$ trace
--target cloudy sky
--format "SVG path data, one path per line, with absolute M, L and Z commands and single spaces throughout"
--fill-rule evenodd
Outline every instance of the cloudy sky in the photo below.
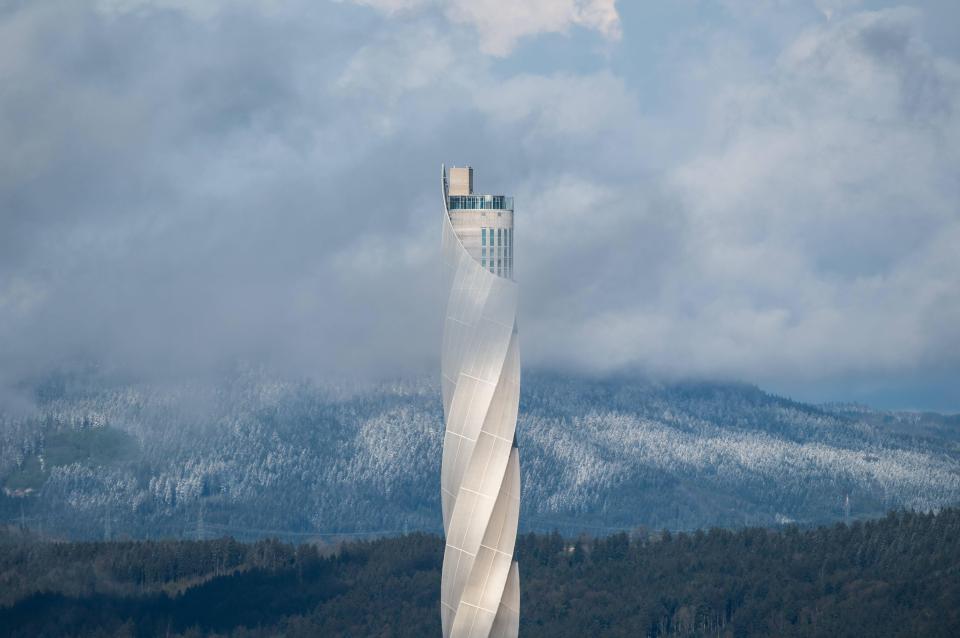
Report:
M 478 189 L 517 197 L 517 277 L 522 286 L 521 335 L 525 363 L 600 372 L 628 368 L 662 376 L 740 379 L 804 400 L 859 400 L 885 407 L 960 410 L 960 41 L 960 2 L 947 0 L 913 4 L 848 0 L 352 0 L 64 0 L 0 0 L 0 383 L 9 386 L 65 362 L 91 359 L 140 374 L 187 375 L 238 360 L 259 360 L 286 372 L 310 376 L 392 374 L 435 371 L 440 337 L 440 163 L 474 165 Z

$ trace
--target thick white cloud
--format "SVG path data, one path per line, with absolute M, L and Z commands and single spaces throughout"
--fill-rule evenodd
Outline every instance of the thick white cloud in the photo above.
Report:
M 565 33 L 572 27 L 580 27 L 597 31 L 607 39 L 618 40 L 621 35 L 621 24 L 614 0 L 528 0 L 521 2 L 510 0 L 352 0 L 359 4 L 372 6 L 392 14 L 416 9 L 437 8 L 454 23 L 467 25 L 475 28 L 477 41 L 481 50 L 491 55 L 502 56 L 509 54 L 521 38 L 546 33 Z
M 960 192 L 955 178 L 960 159 L 960 127 L 955 106 L 960 100 L 957 66 L 930 53 L 918 38 L 915 12 L 897 10 L 862 14 L 811 29 L 787 46 L 768 76 L 756 82 L 730 84 L 709 102 L 710 134 L 699 153 L 670 171 L 672 186 L 682 199 L 685 222 L 684 249 L 670 266 L 660 295 L 639 297 L 633 307 L 601 313 L 591 325 L 579 327 L 574 341 L 593 351 L 600 361 L 638 361 L 669 370 L 757 376 L 815 376 L 956 365 L 960 334 L 960 312 L 960 269 L 950 263 L 951 242 L 960 232 Z
M 506 55 L 521 37 L 542 33 L 563 33 L 573 26 L 597 30 L 607 38 L 615 40 L 620 38 L 620 23 L 614 0 L 533 0 L 526 2 L 512 2 L 508 0 L 453 0 L 445 11 L 453 21 L 472 25 L 476 28 L 481 49 L 494 55 Z

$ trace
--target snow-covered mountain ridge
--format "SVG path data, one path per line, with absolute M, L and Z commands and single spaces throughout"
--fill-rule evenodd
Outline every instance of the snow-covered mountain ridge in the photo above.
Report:
M 55 378 L 36 388 L 36 409 L 26 412 L 0 411 L 0 518 L 71 537 L 135 536 L 277 536 L 293 538 L 440 529 L 439 472 L 442 426 L 438 386 L 426 379 L 338 386 L 283 381 L 262 372 L 243 371 L 217 383 L 138 384 L 69 377 Z M 518 435 L 523 467 L 523 529 L 601 532 L 641 526 L 670 529 L 827 521 L 844 517 L 871 517 L 892 508 L 930 509 L 960 501 L 960 417 L 881 412 L 850 405 L 812 406 L 773 396 L 749 385 L 724 383 L 659 383 L 628 376 L 598 378 L 529 371 L 524 376 Z

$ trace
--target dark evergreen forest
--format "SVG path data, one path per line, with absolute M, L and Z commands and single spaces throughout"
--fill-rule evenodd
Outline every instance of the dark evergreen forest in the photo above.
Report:
M 878 520 L 816 528 L 720 530 L 566 539 L 557 534 L 520 536 L 516 550 L 521 567 L 522 591 L 521 633 L 525 638 L 603 636 L 960 636 L 960 509 L 946 509 L 937 514 L 899 512 Z M 443 542 L 435 535 L 417 534 L 324 548 L 308 544 L 296 546 L 269 540 L 245 545 L 229 538 L 205 541 L 148 541 L 77 543 L 40 542 L 8 529 L 0 539 L 0 635 L 23 637 L 54 636 L 302 636 L 387 637 L 440 635 L 437 605 Z

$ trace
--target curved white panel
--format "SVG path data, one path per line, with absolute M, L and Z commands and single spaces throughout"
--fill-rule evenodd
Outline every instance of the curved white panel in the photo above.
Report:
M 516 321 L 517 283 L 487 271 L 465 250 L 449 218 L 445 170 L 441 183 L 444 204 L 442 246 L 445 286 L 449 292 L 444 323 L 441 363 L 445 431 L 441 477 L 443 517 L 446 537 L 441 589 L 441 613 L 444 638 L 517 637 L 519 617 L 519 579 L 516 561 L 512 560 L 518 524 L 520 483 L 518 451 L 513 445 L 519 399 L 520 367 Z

